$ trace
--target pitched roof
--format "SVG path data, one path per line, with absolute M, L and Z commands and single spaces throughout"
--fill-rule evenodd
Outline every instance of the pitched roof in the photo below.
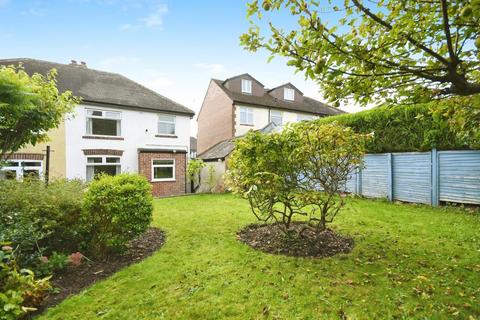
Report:
M 302 102 L 290 101 L 285 101 L 277 99 L 272 96 L 266 91 L 263 96 L 246 95 L 239 92 L 235 92 L 228 89 L 223 85 L 225 81 L 216 79 L 211 79 L 235 102 L 261 106 L 303 112 L 321 115 L 333 115 L 345 113 L 344 111 L 338 109 L 325 104 L 317 100 L 304 96 Z
M 303 95 L 303 92 L 297 88 L 297 87 L 292 84 L 293 83 L 288 82 L 288 83 L 283 84 L 268 90 L 268 92 L 271 92 L 278 89 L 286 86 L 290 86 L 292 87 Z
M 244 135 L 224 140 L 214 145 L 202 153 L 197 157 L 203 160 L 214 160 L 223 159 L 229 155 L 234 149 L 235 145 L 234 141 L 239 138 L 243 137 Z M 276 133 L 282 131 L 282 126 L 277 125 L 273 122 L 271 122 L 261 129 L 257 130 L 265 134 L 272 133 Z
M 212 160 L 223 159 L 229 155 L 234 149 L 235 146 L 234 141 L 237 138 L 233 138 L 225 140 L 219 142 L 200 154 L 198 157 L 199 158 L 203 160 Z
M 89 102 L 115 105 L 121 107 L 144 109 L 169 112 L 193 116 L 194 112 L 186 107 L 167 98 L 119 74 L 107 72 L 91 69 L 81 65 L 63 64 L 34 59 L 22 58 L 15 59 L 0 59 L 0 65 L 17 65 L 22 64 L 26 72 L 30 74 L 36 73 L 45 74 L 54 68 L 58 71 L 57 80 L 59 91 L 71 90 L 75 96 L 81 97 L 84 102 Z

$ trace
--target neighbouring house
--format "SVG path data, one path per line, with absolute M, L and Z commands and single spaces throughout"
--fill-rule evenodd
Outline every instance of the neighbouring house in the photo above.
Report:
M 199 159 L 203 160 L 206 165 L 200 172 L 201 180 L 200 178 L 201 184 L 198 189 L 198 192 L 217 192 L 224 191 L 225 188 L 223 176 L 227 169 L 228 159 L 235 147 L 235 140 L 242 137 L 239 137 L 235 137 L 219 142 L 198 156 Z M 258 131 L 266 134 L 271 133 L 278 132 L 282 130 L 281 126 L 272 122 Z
M 76 106 L 73 116 L 68 117 L 59 127 L 50 133 L 51 141 L 34 146 L 28 146 L 14 154 L 7 165 L 2 168 L 2 176 L 20 179 L 30 172 L 42 177 L 46 172 L 46 145 L 51 147 L 49 174 L 50 178 L 61 178 L 91 180 L 99 173 L 114 174 L 126 172 L 136 172 L 144 176 L 151 182 L 154 196 L 165 196 L 186 193 L 186 167 L 190 152 L 190 120 L 195 115 L 193 111 L 119 74 L 90 69 L 84 62 L 80 63 L 73 61 L 69 64 L 63 64 L 31 59 L 0 59 L 0 65 L 22 65 L 25 71 L 30 74 L 36 73 L 45 74 L 52 69 L 56 69 L 58 73 L 57 79 L 59 91 L 71 90 L 73 94 L 82 98 L 81 103 Z
M 314 99 L 304 96 L 302 92 L 289 82 L 271 89 L 265 88 L 263 84 L 248 74 L 243 74 L 224 80 L 212 79 L 207 90 L 202 106 L 197 118 L 198 126 L 198 154 L 201 154 L 213 146 L 222 141 L 243 135 L 250 130 L 257 130 L 263 128 L 272 122 L 280 126 L 285 123 L 306 120 L 343 113 L 341 110 L 334 108 Z

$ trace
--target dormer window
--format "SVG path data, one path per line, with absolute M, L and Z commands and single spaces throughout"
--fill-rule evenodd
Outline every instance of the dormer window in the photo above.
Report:
M 285 100 L 294 101 L 294 89 L 288 88 L 284 88 L 284 98 Z
M 242 93 L 248 94 L 252 94 L 252 81 L 247 79 L 242 79 L 241 83 L 242 87 Z

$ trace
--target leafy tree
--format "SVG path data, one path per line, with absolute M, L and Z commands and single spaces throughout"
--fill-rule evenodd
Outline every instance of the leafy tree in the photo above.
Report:
M 0 159 L 6 160 L 16 151 L 27 144 L 34 144 L 48 140 L 48 130 L 58 127 L 65 115 L 72 111 L 74 107 L 79 101 L 70 91 L 59 93 L 56 83 L 56 71 L 52 70 L 45 76 L 38 74 L 30 76 L 21 68 L 0 66 Z
M 331 222 L 345 203 L 341 195 L 349 174 L 361 165 L 366 135 L 356 134 L 352 129 L 343 127 L 336 124 L 319 125 L 315 122 L 305 122 L 286 128 L 283 132 L 265 135 L 259 132 L 250 132 L 244 138 L 236 140 L 236 147 L 230 158 L 227 182 L 232 191 L 248 199 L 253 213 L 259 220 L 265 222 L 274 221 L 280 224 L 285 232 L 289 234 L 292 220 L 297 214 L 308 217 L 306 228 L 312 227 L 317 232 L 324 230 L 327 223 Z
M 408 0 L 386 0 L 374 1 L 352 0 L 337 1 L 301 0 L 253 0 L 248 6 L 248 15 L 253 25 L 241 38 L 242 45 L 253 52 L 263 47 L 273 56 L 283 56 L 289 59 L 288 64 L 320 84 L 327 99 L 337 102 L 352 99 L 361 103 L 396 102 L 423 102 L 453 96 L 468 96 L 480 93 L 480 0 L 459 0 L 455 1 L 439 0 L 426 1 Z M 274 12 L 286 10 L 296 18 L 298 25 L 292 30 L 285 30 L 270 21 L 270 33 L 267 37 L 260 32 L 259 21 L 275 16 Z

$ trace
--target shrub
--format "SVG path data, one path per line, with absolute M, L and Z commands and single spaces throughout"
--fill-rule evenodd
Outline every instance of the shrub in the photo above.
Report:
M 35 269 L 35 273 L 39 276 L 47 276 L 52 274 L 65 268 L 69 263 L 69 257 L 65 254 L 59 253 L 54 251 L 49 257 L 45 256 L 39 257 L 39 263 Z
M 346 114 L 330 117 L 322 118 L 313 122 L 319 125 L 335 122 L 344 126 L 351 127 L 355 132 L 365 134 L 375 132 L 374 138 L 366 143 L 366 151 L 370 153 L 397 152 L 422 151 L 427 151 L 436 148 L 440 150 L 445 150 L 468 149 L 471 147 L 467 140 L 456 134 L 448 119 L 432 111 L 436 108 L 432 103 L 406 106 L 380 107 L 352 114 Z
M 207 165 L 200 159 L 193 159 L 188 162 L 187 169 L 187 177 L 190 182 L 191 182 L 192 186 L 192 192 L 194 193 L 197 191 L 201 184 L 201 169 Z
M 81 221 L 83 229 L 90 240 L 86 245 L 88 249 L 96 256 L 103 256 L 113 251 L 118 252 L 124 250 L 127 242 L 145 231 L 151 222 L 153 207 L 152 203 L 151 186 L 144 177 L 132 174 L 120 174 L 122 175 L 111 176 L 103 175 L 91 183 L 85 195 L 84 208 Z
M 20 265 L 31 268 L 36 268 L 40 262 L 39 257 L 50 254 L 54 251 L 63 252 L 67 251 L 71 252 L 76 251 L 78 243 L 82 236 L 79 232 L 78 223 L 81 215 L 84 186 L 80 181 L 68 181 L 62 180 L 54 181 L 47 187 L 39 179 L 29 179 L 22 182 L 11 180 L 0 180 L 0 241 L 12 242 L 12 246 L 15 247 L 16 259 Z
M 297 198 L 303 203 L 310 205 L 308 224 L 317 231 L 325 229 L 327 223 L 331 223 L 345 204 L 341 193 L 345 188 L 348 176 L 363 165 L 363 156 L 365 152 L 365 143 L 369 141 L 371 136 L 356 134 L 351 128 L 339 126 L 335 123 L 319 126 L 311 121 L 298 124 L 295 128 L 294 133 L 297 137 L 298 144 L 293 151 L 293 156 L 300 167 L 299 185 L 301 190 Z
M 36 279 L 34 273 L 27 269 L 20 269 L 15 260 L 10 246 L 3 246 L 0 251 L 0 319 L 4 320 L 13 320 L 22 316 L 31 311 L 35 311 L 37 306 L 39 306 L 43 300 L 47 290 L 51 289 L 49 277 L 41 279 Z
M 253 214 L 261 221 L 274 221 L 280 224 L 285 232 L 289 235 L 291 222 L 295 215 L 307 216 L 308 223 L 305 228 L 311 227 L 317 232 L 326 228 L 326 223 L 330 223 L 345 203 L 340 196 L 349 174 L 362 165 L 366 136 L 354 133 L 352 129 L 332 124 L 320 126 L 311 121 L 286 128 L 282 133 L 264 134 L 257 132 L 249 132 L 244 138 L 236 140 L 236 146 L 229 161 L 229 171 L 227 175 L 227 183 L 232 190 L 248 199 Z

